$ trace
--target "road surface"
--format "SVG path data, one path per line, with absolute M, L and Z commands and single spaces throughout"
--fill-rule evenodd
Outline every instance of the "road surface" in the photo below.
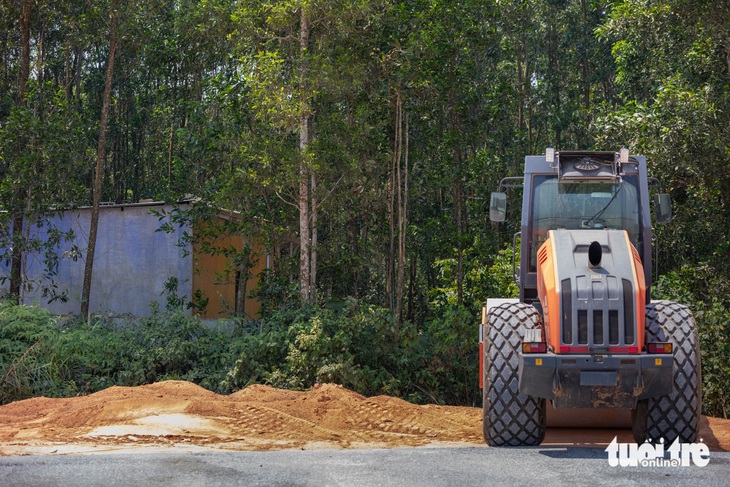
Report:
M 709 465 L 702 467 L 610 467 L 604 449 L 582 447 L 491 448 L 483 447 L 416 448 L 247 452 L 213 451 L 153 452 L 115 452 L 99 454 L 73 455 L 0 457 L 0 485 L 7 486 L 207 486 L 392 486 L 397 487 L 517 485 L 530 486 L 611 485 L 612 487 L 662 485 L 727 486 L 730 472 L 730 452 L 711 453 Z

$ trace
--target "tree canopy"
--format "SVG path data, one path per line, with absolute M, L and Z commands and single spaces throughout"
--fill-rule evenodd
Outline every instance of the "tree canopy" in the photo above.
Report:
M 510 241 L 511 227 L 498 228 L 487 220 L 488 195 L 503 176 L 519 175 L 524 155 L 543 152 L 544 147 L 615 150 L 623 146 L 647 156 L 651 171 L 675 200 L 675 222 L 656 230 L 661 244 L 660 275 L 700 265 L 726 290 L 730 285 L 728 257 L 730 213 L 730 9 L 723 2 L 616 0 L 473 1 L 319 0 L 254 1 L 244 0 L 119 0 L 116 64 L 112 76 L 104 166 L 100 166 L 101 201 L 136 202 L 145 198 L 172 201 L 192 195 L 214 206 L 241 212 L 246 218 L 238 233 L 260 237 L 275 262 L 265 289 L 256 290 L 271 308 L 290 301 L 322 302 L 353 297 L 394 308 L 401 319 L 424 322 L 439 304 L 474 306 L 501 286 L 489 270 L 499 262 L 499 253 Z M 18 0 L 0 3 L 0 191 L 5 247 L 19 253 L 32 247 L 16 226 L 64 207 L 92 204 L 113 15 L 112 1 Z
M 650 171 L 674 199 L 675 221 L 655 229 L 660 249 L 656 295 L 690 303 L 700 320 L 705 377 L 721 377 L 705 393 L 717 411 L 726 411 L 727 343 L 730 299 L 730 3 L 703 0 L 83 0 L 8 0 L 0 3 L 0 239 L 10 292 L 16 300 L 29 286 L 48 286 L 47 299 L 59 299 L 52 284 L 60 256 L 45 252 L 46 284 L 24 280 L 23 253 L 50 249 L 75 235 L 50 232 L 52 242 L 33 240 L 23 229 L 63 208 L 106 202 L 131 203 L 150 198 L 172 202 L 194 197 L 205 203 L 178 218 L 207 218 L 206 208 L 223 208 L 241 213 L 241 223 L 225 230 L 260 239 L 273 264 L 255 292 L 267 318 L 294 304 L 334 308 L 353 301 L 390 308 L 400 331 L 382 325 L 406 342 L 428 329 L 445 362 L 469 363 L 468 353 L 453 347 L 471 331 L 464 322 L 487 297 L 513 294 L 511 247 L 517 219 L 501 227 L 488 221 L 489 196 L 502 177 L 521 175 L 524 155 L 543 153 L 544 148 L 614 150 L 624 147 L 647 156 Z M 255 257 L 247 246 L 233 261 L 245 267 Z M 75 249 L 73 258 L 86 259 L 88 249 Z

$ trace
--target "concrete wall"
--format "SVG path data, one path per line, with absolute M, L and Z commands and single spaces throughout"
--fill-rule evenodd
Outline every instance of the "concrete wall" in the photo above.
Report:
M 90 309 L 94 313 L 131 314 L 137 316 L 150 315 L 150 301 L 157 301 L 164 310 L 166 302 L 165 283 L 170 277 L 178 278 L 178 296 L 186 296 L 186 301 L 192 297 L 193 255 L 177 245 L 188 227 L 175 227 L 175 233 L 158 232 L 161 222 L 150 210 L 171 210 L 171 206 L 158 204 L 137 204 L 105 206 L 100 209 L 99 225 L 93 272 Z M 36 289 L 23 295 L 23 301 L 27 304 L 37 303 L 57 314 L 79 314 L 91 211 L 90 207 L 76 210 L 68 210 L 60 216 L 51 218 L 51 225 L 57 226 L 61 231 L 74 230 L 75 242 L 62 242 L 55 250 L 59 256 L 70 250 L 74 244 L 80 249 L 82 256 L 75 261 L 69 258 L 62 258 L 55 279 L 59 284 L 59 290 L 68 289 L 68 302 L 55 301 L 49 304 L 41 295 L 41 289 L 37 284 L 42 283 L 43 255 L 39 253 L 28 254 L 24 273 Z M 31 224 L 29 231 L 44 240 L 48 227 L 39 228 Z M 9 276 L 9 269 L 6 264 L 0 271 L 0 275 Z M 3 286 L 7 292 L 8 284 L 7 280 Z

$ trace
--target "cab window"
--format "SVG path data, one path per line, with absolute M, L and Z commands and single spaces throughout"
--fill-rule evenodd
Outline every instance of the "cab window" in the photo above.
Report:
M 584 182 L 559 181 L 556 175 L 535 175 L 533 178 L 531 216 L 528 229 L 530 238 L 529 267 L 530 272 L 536 272 L 536 252 L 547 238 L 547 231 L 558 229 L 626 229 L 633 244 L 641 253 L 640 208 L 637 176 L 629 175 L 616 182 Z

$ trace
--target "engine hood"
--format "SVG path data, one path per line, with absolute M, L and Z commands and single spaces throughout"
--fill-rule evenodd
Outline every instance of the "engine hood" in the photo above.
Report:
M 542 306 L 547 341 L 554 351 L 560 353 L 612 352 L 619 353 L 638 353 L 643 346 L 644 322 L 645 282 L 640 259 L 625 230 L 552 230 L 538 252 L 538 295 Z

